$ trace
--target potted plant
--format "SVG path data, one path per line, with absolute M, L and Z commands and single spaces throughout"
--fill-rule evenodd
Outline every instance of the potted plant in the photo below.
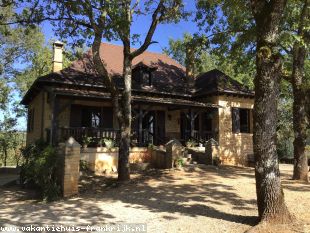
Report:
M 92 138 L 85 135 L 82 137 L 83 148 L 87 148 L 87 146 L 91 143 L 92 139 Z
M 180 157 L 176 159 L 175 162 L 175 166 L 176 168 L 180 168 L 184 166 L 184 161 L 182 157 Z
M 189 139 L 186 143 L 186 147 L 195 147 L 197 144 L 195 140 L 190 139 L 190 141 Z
M 113 139 L 105 138 L 103 140 L 106 148 L 108 149 L 112 149 L 114 147 L 115 143 Z

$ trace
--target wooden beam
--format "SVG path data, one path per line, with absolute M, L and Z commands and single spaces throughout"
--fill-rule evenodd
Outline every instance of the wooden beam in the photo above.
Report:
M 141 107 L 142 106 L 139 106 L 138 119 L 138 145 L 141 146 L 142 146 L 142 139 L 143 139 L 142 135 L 143 131 L 143 127 L 142 122 L 143 124 L 143 111 Z

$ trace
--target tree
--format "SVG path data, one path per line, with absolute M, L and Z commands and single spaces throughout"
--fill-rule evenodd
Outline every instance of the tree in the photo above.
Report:
M 42 1 L 36 0 L 29 8 L 28 13 L 23 12 L 23 17 L 17 17 L 19 23 L 28 22 L 39 22 L 45 20 L 51 20 L 57 28 L 56 33 L 65 37 L 76 37 L 76 43 L 85 42 L 90 42 L 92 47 L 92 58 L 95 70 L 98 76 L 102 77 L 107 88 L 111 94 L 114 114 L 118 120 L 121 132 L 119 149 L 118 172 L 118 177 L 119 181 L 125 181 L 130 178 L 129 171 L 129 153 L 131 129 L 131 90 L 132 60 L 141 54 L 153 43 L 152 38 L 158 24 L 163 22 L 176 21 L 180 18 L 183 7 L 181 0 L 161 0 L 158 2 L 151 0 L 144 1 L 143 7 L 140 7 L 140 1 L 123 0 L 117 1 L 102 1 L 88 0 L 84 1 L 80 0 L 72 2 L 73 1 L 48 0 Z M 124 47 L 123 52 L 123 72 L 124 88 L 121 90 L 117 88 L 112 75 L 108 72 L 104 63 L 101 59 L 99 53 L 101 42 L 103 38 L 107 40 L 116 39 L 122 41 Z M 131 51 L 131 43 L 141 35 L 131 34 L 131 25 L 140 15 L 151 15 L 151 22 L 145 38 L 140 47 Z
M 287 87 L 286 83 L 281 81 L 280 96 L 282 102 L 290 103 L 293 98 L 295 99 L 294 104 L 291 104 L 291 108 L 296 110 L 293 118 L 293 111 L 288 111 L 287 104 L 280 105 L 278 109 L 279 115 L 287 119 L 281 118 L 278 124 L 278 144 L 280 148 L 289 150 L 279 150 L 281 156 L 289 157 L 293 155 L 292 150 L 287 148 L 293 148 L 294 134 L 296 137 L 294 144 L 295 158 L 294 175 L 298 169 L 302 170 L 305 178 L 306 165 L 306 160 L 303 152 L 305 147 L 306 134 L 304 129 L 307 121 L 303 109 L 306 108 L 304 99 L 305 95 L 297 91 L 305 88 L 297 87 L 292 82 L 293 72 L 304 68 L 305 64 L 293 58 L 296 50 L 296 44 L 302 44 L 303 46 L 307 44 L 306 37 L 300 34 L 308 34 L 306 26 L 300 31 L 300 26 L 309 24 L 309 18 L 306 10 L 303 19 L 301 16 L 302 9 L 305 9 L 305 5 L 308 1 L 300 0 L 297 1 L 289 0 L 287 2 L 288 6 L 284 13 L 284 21 L 281 25 L 281 33 L 279 38 L 280 48 L 280 52 L 284 58 L 284 71 L 283 80 L 289 81 L 294 88 L 290 88 L 290 92 L 287 94 Z M 211 33 L 210 38 L 214 48 L 212 52 L 217 54 L 221 59 L 228 58 L 237 61 L 233 68 L 239 72 L 244 73 L 249 72 L 250 77 L 254 76 L 255 58 L 256 24 L 249 7 L 239 0 L 235 1 L 223 1 L 211 0 L 209 1 L 201 1 L 197 3 L 198 11 L 196 18 L 199 25 L 208 32 Z M 303 72 L 299 79 L 299 83 L 304 83 L 308 78 L 305 76 L 306 72 Z M 284 129 L 280 127 L 284 122 L 289 125 Z M 223 14 L 215 14 L 214 11 L 219 9 Z M 210 22 L 209 26 L 205 27 L 205 22 Z M 295 67 L 298 62 L 300 69 Z M 287 133 L 288 127 L 292 132 Z M 287 142 L 293 145 L 286 146 Z M 246 81 L 246 78 L 241 81 Z M 293 97 L 290 93 L 293 92 Z M 308 51 L 310 49 L 304 48 Z
M 300 18 L 298 24 L 298 28 L 297 32 L 298 40 L 296 40 L 293 46 L 293 67 L 291 78 L 293 89 L 293 95 L 294 97 L 293 108 L 294 138 L 294 166 L 293 179 L 302 180 L 308 180 L 308 159 L 305 150 L 307 138 L 307 126 L 306 99 L 305 70 L 305 60 L 307 56 L 308 46 L 310 41 L 309 18 L 309 0 L 304 0 L 303 6 L 300 14 Z
M 21 70 L 15 70 L 14 76 L 12 80 L 16 86 L 19 91 L 21 96 L 23 96 L 33 83 L 35 79 L 39 77 L 47 74 L 51 72 L 52 68 L 52 64 L 51 62 L 53 57 L 52 44 L 46 45 L 44 36 L 40 31 L 37 38 L 37 46 L 28 50 L 28 65 Z M 79 48 L 75 51 L 67 49 L 64 53 L 63 60 L 63 67 L 65 68 L 71 65 L 72 62 L 80 57 L 82 52 L 81 48 Z
M 209 42 L 205 36 L 201 36 L 196 34 L 192 35 L 185 33 L 182 39 L 169 39 L 169 47 L 164 49 L 164 53 L 170 56 L 181 64 L 185 66 L 188 61 L 186 58 L 187 53 L 185 48 L 192 45 L 194 54 L 194 61 L 193 59 L 194 67 L 194 74 L 197 75 L 211 70 L 216 68 L 227 74 L 238 81 L 249 87 L 253 87 L 253 81 L 251 76 L 248 72 L 244 73 L 239 69 L 235 69 L 240 65 L 237 64 L 239 59 L 233 58 L 233 59 L 229 56 L 220 56 L 215 52 L 214 48 L 211 48 Z
M 274 0 L 268 1 L 251 0 L 251 7 L 256 25 L 256 75 L 254 81 L 255 88 L 254 119 L 253 118 L 254 130 L 253 138 L 254 146 L 254 154 L 256 163 L 255 168 L 256 187 L 258 211 L 261 221 L 277 223 L 288 223 L 292 221 L 292 217 L 288 210 L 284 199 L 284 195 L 281 184 L 276 144 L 277 109 L 279 90 L 279 83 L 282 71 L 281 57 L 278 49 L 282 17 L 286 4 L 286 0 Z
M 0 143 L 1 159 L 3 162 L 5 167 L 7 164 L 7 160 L 9 155 L 9 151 L 15 147 L 14 142 L 16 130 L 14 128 L 16 124 L 16 119 L 8 117 L 9 116 L 4 116 L 3 122 L 2 120 L 0 123 Z

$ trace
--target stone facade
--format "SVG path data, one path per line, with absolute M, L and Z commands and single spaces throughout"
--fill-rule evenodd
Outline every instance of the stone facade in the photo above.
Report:
M 46 133 L 45 128 L 50 128 L 51 122 L 51 110 L 50 105 L 47 100 L 47 95 L 46 93 L 41 91 L 32 101 L 29 105 L 28 107 L 28 111 L 34 110 L 34 116 L 33 123 L 34 121 L 33 130 L 30 130 L 32 131 L 27 130 L 27 136 L 26 140 L 27 145 L 41 138 L 46 139 Z
M 108 149 L 104 147 L 98 147 L 96 148 L 85 148 L 81 149 L 81 160 L 86 161 L 89 169 L 94 172 L 99 173 L 117 171 L 118 163 L 118 148 Z M 151 158 L 151 153 L 148 148 L 143 148 L 134 147 L 130 149 L 129 160 L 130 163 L 146 163 L 150 162 Z
M 246 98 L 240 98 L 228 96 L 220 96 L 217 98 L 217 102 L 221 107 L 219 110 L 219 149 L 220 157 L 221 161 L 225 164 L 247 166 L 247 154 L 253 154 L 253 133 L 233 133 L 232 128 L 232 107 L 244 108 L 249 109 L 253 109 L 254 99 Z M 253 121 L 251 116 L 250 119 L 250 127 L 253 128 Z
M 62 143 L 59 145 L 58 152 L 58 157 L 59 155 L 62 162 L 61 161 L 61 166 L 59 170 L 59 174 L 61 183 L 62 192 L 64 197 L 68 197 L 78 193 L 79 172 L 80 152 L 80 145 L 81 144 L 77 143 L 71 136 L 66 143 Z
M 213 117 L 212 128 L 218 135 L 219 153 L 220 158 L 224 164 L 239 165 L 247 165 L 247 154 L 252 154 L 253 150 L 252 133 L 232 133 L 232 107 L 251 109 L 253 108 L 254 100 L 250 98 L 245 98 L 223 95 L 221 96 L 216 96 L 202 100 L 200 101 L 207 101 L 221 106 Z M 47 93 L 40 92 L 29 105 L 29 109 L 35 108 L 35 123 L 33 131 L 27 133 L 27 144 L 28 144 L 42 137 L 42 138 L 46 139 L 46 129 L 51 129 L 52 110 L 51 103 L 49 103 Z M 180 130 L 180 110 L 170 110 L 164 106 L 155 106 L 149 107 L 143 104 L 141 107 L 150 111 L 155 110 L 160 110 L 165 111 L 165 122 L 166 137 L 180 139 L 181 135 Z M 75 100 L 63 98 L 58 102 L 60 103 L 59 108 L 61 111 L 58 117 L 58 126 L 62 127 L 66 127 L 70 126 L 70 108 L 71 104 L 76 104 L 88 106 L 97 106 L 106 107 L 111 106 L 110 102 L 91 101 L 83 100 Z M 118 128 L 117 120 L 114 118 L 112 127 L 116 129 Z M 110 163 L 117 164 L 117 160 L 114 160 Z M 140 156 L 132 156 L 132 158 L 136 157 L 140 160 Z M 99 170 L 105 169 L 103 164 Z M 251 118 L 251 128 L 253 126 Z

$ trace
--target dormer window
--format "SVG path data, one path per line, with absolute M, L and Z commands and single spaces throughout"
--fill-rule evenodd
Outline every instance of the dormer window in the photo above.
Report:
M 150 71 L 142 71 L 142 76 L 141 85 L 144 86 L 151 86 L 152 84 L 152 75 Z
M 152 86 L 153 72 L 158 68 L 148 66 L 143 63 L 140 63 L 136 65 L 133 70 L 133 80 L 141 87 L 143 87 Z

